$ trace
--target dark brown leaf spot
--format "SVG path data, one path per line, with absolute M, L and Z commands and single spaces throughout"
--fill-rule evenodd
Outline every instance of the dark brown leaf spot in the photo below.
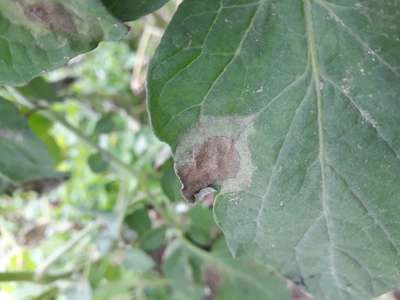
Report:
M 240 160 L 239 154 L 235 147 L 233 139 L 221 136 L 210 137 L 204 144 L 195 144 L 190 152 L 185 155 L 186 161 L 178 169 L 178 174 L 183 184 L 182 194 L 188 201 L 194 201 L 194 195 L 202 189 L 213 185 L 227 179 L 235 177 L 239 170 Z
M 57 32 L 72 33 L 76 32 L 76 28 L 71 16 L 61 4 L 43 3 L 37 3 L 24 6 L 24 12 L 27 17 L 34 22 L 43 24 L 49 29 Z

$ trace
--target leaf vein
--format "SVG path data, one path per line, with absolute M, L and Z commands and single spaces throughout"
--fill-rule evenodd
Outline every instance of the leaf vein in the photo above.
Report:
M 327 11 L 333 16 L 337 24 L 342 26 L 350 36 L 352 36 L 364 49 L 368 51 L 368 54 L 370 54 L 374 56 L 380 63 L 388 69 L 394 74 L 398 77 L 400 77 L 400 73 L 398 72 L 396 67 L 393 66 L 388 62 L 380 55 L 375 51 L 356 33 L 345 23 L 343 19 L 338 16 L 323 0 L 315 0 L 316 4 L 317 3 Z
M 365 117 L 364 110 L 361 109 L 350 95 L 346 93 L 332 80 L 326 76 L 324 74 L 323 79 L 328 82 L 339 92 L 346 98 L 359 114 L 363 120 L 364 120 L 370 124 L 370 127 L 374 129 L 376 132 L 378 137 L 382 140 L 395 156 L 398 159 L 400 159 L 400 155 L 394 148 L 389 141 L 384 135 L 381 131 L 379 125 Z
M 397 255 L 400 255 L 400 249 L 396 244 L 393 238 L 390 233 L 387 229 L 386 227 L 379 219 L 376 215 L 376 213 L 372 211 L 362 198 L 352 189 L 349 183 L 345 177 L 335 168 L 331 165 L 328 165 L 347 187 L 353 198 L 360 204 L 364 211 L 374 222 L 381 230 L 390 244 L 392 248 Z

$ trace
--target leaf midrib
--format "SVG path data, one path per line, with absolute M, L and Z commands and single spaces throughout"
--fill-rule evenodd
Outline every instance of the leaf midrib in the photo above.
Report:
M 323 115 L 322 100 L 320 80 L 320 72 L 318 60 L 318 56 L 316 46 L 314 26 L 312 11 L 312 5 L 310 0 L 303 0 L 304 7 L 305 27 L 307 37 L 308 55 L 309 62 L 311 63 L 312 79 L 314 82 L 317 105 L 317 118 L 319 146 L 319 159 L 321 175 L 321 194 L 322 214 L 324 217 L 326 223 L 328 243 L 328 256 L 330 268 L 330 272 L 333 277 L 338 288 L 339 293 L 341 294 L 341 287 L 337 273 L 334 252 L 334 242 L 332 234 L 332 225 L 330 221 L 330 211 L 329 204 L 327 200 L 326 189 L 325 166 L 325 148 L 323 126 Z

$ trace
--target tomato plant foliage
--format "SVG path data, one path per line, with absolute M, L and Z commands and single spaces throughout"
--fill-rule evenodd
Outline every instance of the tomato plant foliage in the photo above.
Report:
M 148 107 L 155 134 L 172 148 L 184 195 L 189 200 L 201 198 L 205 192 L 216 190 L 214 209 L 215 220 L 223 231 L 230 251 L 239 260 L 232 260 L 221 246 L 208 256 L 189 245 L 186 249 L 181 245 L 171 246 L 165 268 L 181 298 L 201 292 L 185 272 L 191 272 L 205 261 L 204 270 L 218 284 L 219 275 L 224 277 L 216 299 L 235 299 L 244 293 L 258 299 L 285 299 L 289 297 L 283 281 L 271 273 L 271 268 L 304 287 L 318 299 L 358 300 L 370 299 L 396 287 L 400 279 L 400 176 L 400 0 L 184 0 L 175 14 L 149 67 L 148 88 Z M 0 85 L 22 85 L 43 72 L 57 68 L 75 56 L 95 48 L 101 40 L 120 40 L 128 31 L 122 22 L 134 20 L 162 6 L 166 0 L 139 1 L 77 0 L 0 0 Z M 24 118 L 12 103 L 0 97 L 0 191 L 4 191 L 8 185 L 57 176 L 47 150 L 33 134 Z M 32 91 L 40 85 L 30 84 L 27 97 L 43 94 Z M 92 159 L 92 167 L 104 171 L 96 161 Z M 249 257 L 257 261 L 249 264 Z

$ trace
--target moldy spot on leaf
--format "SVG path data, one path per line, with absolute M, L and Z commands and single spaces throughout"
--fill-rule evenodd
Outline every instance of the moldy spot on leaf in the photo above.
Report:
M 190 201 L 194 201 L 194 196 L 201 190 L 230 178 L 234 178 L 239 171 L 240 161 L 240 156 L 235 146 L 234 139 L 222 136 L 215 136 L 213 137 L 209 137 L 203 144 L 194 144 L 190 152 L 185 155 L 186 157 L 185 161 L 179 167 L 177 172 L 183 184 L 182 192 L 184 197 Z
M 249 137 L 252 133 L 254 116 L 227 116 L 223 117 L 203 116 L 195 126 L 187 130 L 180 140 L 174 152 L 175 168 L 177 174 L 180 178 L 183 188 L 182 194 L 190 201 L 198 201 L 213 204 L 214 200 L 215 185 L 219 186 L 219 194 L 238 192 L 251 186 L 254 172 L 256 169 L 253 163 L 249 143 Z
M 58 32 L 71 33 L 76 32 L 76 28 L 71 16 L 67 11 L 61 4 L 55 3 L 38 3 L 26 5 L 22 3 L 24 10 L 24 14 L 31 20 L 35 22 L 40 23 L 44 25 L 50 30 Z

